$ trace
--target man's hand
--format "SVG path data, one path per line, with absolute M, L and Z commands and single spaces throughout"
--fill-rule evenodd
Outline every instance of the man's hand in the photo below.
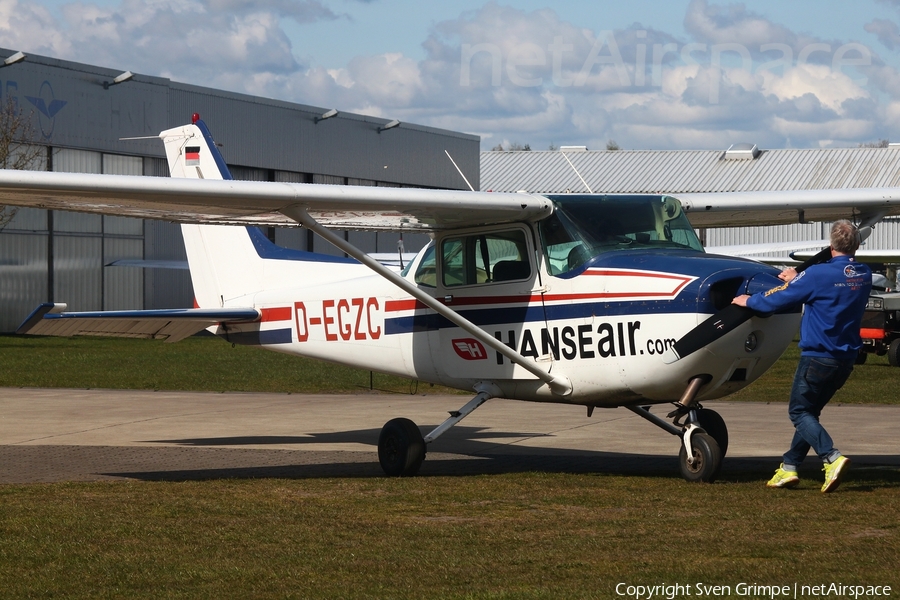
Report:
M 781 272 L 778 276 L 782 281 L 789 282 L 794 279 L 797 275 L 796 269 L 792 267 L 788 267 Z
M 748 306 L 747 305 L 747 301 L 750 296 L 745 294 L 736 297 L 732 300 L 732 304 L 744 307 Z

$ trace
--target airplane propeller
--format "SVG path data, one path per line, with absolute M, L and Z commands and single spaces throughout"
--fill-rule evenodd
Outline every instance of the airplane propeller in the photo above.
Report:
M 732 331 L 756 314 L 752 309 L 733 304 L 729 304 L 691 330 L 675 343 L 663 356 L 663 362 L 669 365 L 716 341 L 726 334 Z M 827 247 L 805 261 L 795 269 L 798 274 L 811 266 L 831 259 L 831 248 Z

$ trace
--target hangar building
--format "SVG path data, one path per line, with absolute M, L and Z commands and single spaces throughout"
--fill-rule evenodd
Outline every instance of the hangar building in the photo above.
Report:
M 447 150 L 475 187 L 478 183 L 479 137 L 405 122 L 384 130 L 390 120 L 211 89 L 138 74 L 128 78 L 122 71 L 32 55 L 8 65 L 3 62 L 16 51 L 0 49 L 0 107 L 12 106 L 33 123 L 34 134 L 29 141 L 40 147 L 40 161 L 34 168 L 71 172 L 161 176 L 169 175 L 160 139 L 125 140 L 121 138 L 155 136 L 162 130 L 188 123 L 193 113 L 199 113 L 210 128 L 235 179 L 451 189 L 469 189 L 445 154 Z M 179 226 L 166 222 L 22 208 L 0 232 L 0 331 L 12 332 L 41 301 L 67 302 L 70 311 L 184 307 L 193 304 L 189 275 L 186 270 L 104 266 L 119 259 L 184 261 L 185 257 Z M 338 250 L 304 229 L 273 229 L 267 232 L 278 245 L 333 254 Z M 368 252 L 398 252 L 398 234 L 350 231 L 344 235 Z M 427 242 L 426 235 L 405 235 L 405 251 L 416 251 Z M 121 74 L 124 82 L 113 84 Z

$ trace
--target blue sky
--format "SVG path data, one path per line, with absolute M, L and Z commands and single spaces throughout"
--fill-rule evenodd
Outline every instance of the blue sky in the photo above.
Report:
M 65 0 L 1 0 L 0 5 L 0 47 L 172 79 L 178 81 L 479 134 L 484 149 L 526 143 L 536 150 L 575 144 L 600 150 L 611 140 L 628 149 L 714 149 L 749 140 L 764 148 L 849 146 L 900 136 L 900 0 L 758 0 L 750 4 L 723 0 L 623 1 L 514 2 L 463 0 L 451 3 L 426 3 L 401 0 L 109 0 L 72 2 Z

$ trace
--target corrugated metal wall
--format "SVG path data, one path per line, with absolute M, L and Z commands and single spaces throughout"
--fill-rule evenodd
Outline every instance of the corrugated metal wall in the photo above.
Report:
M 22 208 L 0 237 L 0 294 L 0 331 L 13 331 L 36 306 L 35 299 L 47 299 L 49 295 L 48 250 L 48 235 L 46 227 L 46 212 Z M 40 225 L 35 221 L 44 221 Z
M 830 223 L 811 223 L 774 226 L 724 228 L 710 229 L 706 230 L 706 246 L 721 246 L 751 244 L 764 244 L 813 240 L 818 241 L 829 239 Z M 887 218 L 876 226 L 872 234 L 863 244 L 862 249 L 880 250 L 895 249 L 900 248 L 900 222 L 895 218 Z M 786 256 L 786 251 L 762 253 L 758 255 L 771 257 Z

